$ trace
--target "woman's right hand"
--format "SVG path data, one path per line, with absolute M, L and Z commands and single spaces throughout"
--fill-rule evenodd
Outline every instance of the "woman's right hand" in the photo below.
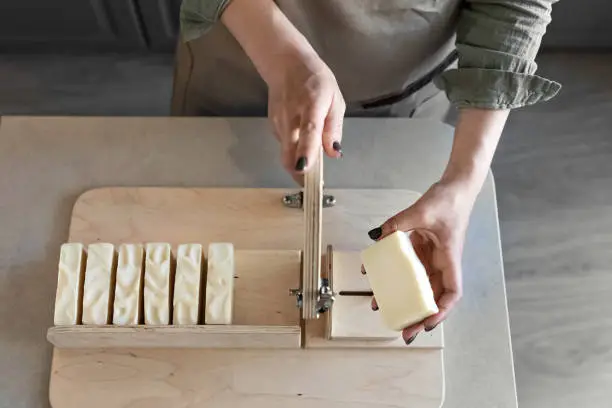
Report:
M 280 64 L 268 82 L 269 88 L 268 114 L 275 135 L 280 144 L 282 165 L 300 185 L 303 185 L 303 174 L 316 159 L 321 146 L 329 157 L 339 158 L 342 154 L 341 144 L 343 120 L 345 111 L 345 103 L 334 75 L 324 62 L 316 55 L 291 55 L 284 58 L 284 63 Z
M 311 166 L 322 146 L 327 156 L 339 158 L 342 154 L 341 147 L 342 127 L 345 110 L 345 103 L 334 75 L 305 38 L 287 18 L 272 0 L 232 0 L 222 15 L 222 21 L 243 48 L 268 86 L 268 116 L 272 123 L 273 131 L 281 146 L 281 154 L 283 166 L 299 184 L 303 185 L 303 175 Z

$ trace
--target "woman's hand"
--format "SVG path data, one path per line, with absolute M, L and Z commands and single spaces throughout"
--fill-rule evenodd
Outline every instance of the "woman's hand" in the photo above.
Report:
M 382 226 L 369 231 L 371 239 L 378 240 L 397 230 L 412 231 L 410 237 L 417 254 L 427 270 L 439 310 L 437 314 L 404 329 L 402 335 L 407 344 L 411 343 L 421 330 L 431 330 L 447 317 L 462 296 L 462 276 L 461 261 L 466 230 L 474 203 L 487 175 L 495 151 L 509 112 L 508 110 L 494 110 L 465 108 L 460 110 L 451 153 L 447 166 L 439 182 L 430 187 L 420 199 L 410 207 L 387 220 Z M 373 299 L 373 310 L 378 308 Z
M 461 259 L 465 234 L 473 204 L 473 198 L 466 188 L 459 183 L 449 183 L 440 182 L 433 185 L 415 204 L 390 218 L 381 226 L 371 230 L 368 234 L 373 240 L 379 240 L 396 231 L 410 232 L 410 238 L 416 253 L 427 271 L 439 312 L 404 329 L 402 335 L 406 343 L 410 344 L 421 330 L 430 331 L 444 320 L 462 296 L 462 282 Z M 378 310 L 376 299 L 372 299 L 372 310 Z
M 284 58 L 284 64 L 280 64 L 269 82 L 269 95 L 268 114 L 272 124 L 274 133 L 281 146 L 281 158 L 283 166 L 299 184 L 303 185 L 303 173 L 308 170 L 309 166 L 316 158 L 321 146 L 328 156 L 338 158 L 342 155 L 341 144 L 343 119 L 345 111 L 345 103 L 333 73 L 317 55 L 292 55 Z
M 233 0 L 220 18 L 245 51 L 268 86 L 269 100 L 268 110 L 274 133 L 281 144 L 282 163 L 297 182 L 303 185 L 303 173 L 308 170 L 321 146 L 329 157 L 340 157 L 342 153 L 341 148 L 342 126 L 345 109 L 345 103 L 334 75 L 305 38 L 287 18 L 272 0 Z

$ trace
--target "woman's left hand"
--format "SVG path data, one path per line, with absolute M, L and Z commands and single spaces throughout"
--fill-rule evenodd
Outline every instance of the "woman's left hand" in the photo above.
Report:
M 402 335 L 406 343 L 410 344 L 422 330 L 430 331 L 446 318 L 462 296 L 462 277 L 461 260 L 465 235 L 475 196 L 468 187 L 460 182 L 446 182 L 442 181 L 433 185 L 416 203 L 387 220 L 382 226 L 375 228 L 368 233 L 371 239 L 379 240 L 398 230 L 410 233 L 410 238 L 416 252 L 428 273 L 435 299 L 439 309 L 438 313 L 408 327 L 403 330 Z M 372 299 L 372 310 L 378 310 L 376 299 Z

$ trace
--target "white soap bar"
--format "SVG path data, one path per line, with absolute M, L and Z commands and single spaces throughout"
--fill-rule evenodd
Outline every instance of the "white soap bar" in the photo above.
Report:
M 173 324 L 178 325 L 196 325 L 199 321 L 200 292 L 202 264 L 202 244 L 183 244 L 178 247 L 176 258 L 176 269 L 173 299 Z
M 98 325 L 102 325 L 109 324 L 111 320 L 112 303 L 114 288 L 115 259 L 116 260 L 114 245 L 109 243 L 95 243 L 88 246 L 83 295 L 83 311 L 82 320 L 83 324 Z
M 61 246 L 59 263 L 54 315 L 54 325 L 75 325 L 80 323 L 82 312 L 82 302 L 83 282 L 86 256 L 85 258 L 84 246 L 79 243 L 66 243 Z
M 232 243 L 211 243 L 208 249 L 208 266 L 206 291 L 205 324 L 231 324 L 232 320 L 233 303 L 234 269 L 234 249 Z
M 145 278 L 144 291 L 144 320 L 146 325 L 166 325 L 170 324 L 171 286 L 171 248 L 169 243 L 148 243 L 146 247 Z
M 382 317 L 386 325 L 391 329 L 399 331 L 438 312 L 433 293 L 426 270 L 416 254 L 407 234 L 403 232 L 395 232 L 370 246 L 361 252 L 361 258 Z
M 142 311 L 142 286 L 143 272 L 144 250 L 143 246 L 139 244 L 122 244 L 119 249 L 118 254 L 118 263 L 117 267 L 113 316 L 113 324 L 118 325 L 136 325 L 140 322 Z

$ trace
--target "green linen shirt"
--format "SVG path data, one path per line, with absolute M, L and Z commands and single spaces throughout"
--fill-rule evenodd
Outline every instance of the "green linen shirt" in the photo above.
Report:
M 551 19 L 552 4 L 559 0 L 462 0 L 458 17 L 456 33 L 456 48 L 459 56 L 457 68 L 446 70 L 434 79 L 434 83 L 445 92 L 451 103 L 458 107 L 470 107 L 500 109 L 513 109 L 548 100 L 555 96 L 562 86 L 556 82 L 534 74 L 537 68 L 535 58 L 541 45 L 541 40 Z M 180 16 L 182 38 L 186 41 L 192 40 L 204 34 L 216 23 L 231 0 L 183 0 Z

